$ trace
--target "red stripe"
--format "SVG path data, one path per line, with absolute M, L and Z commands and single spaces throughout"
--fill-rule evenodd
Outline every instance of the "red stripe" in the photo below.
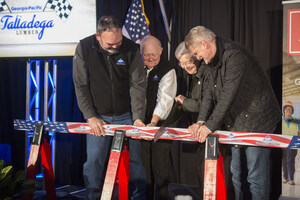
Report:
M 138 127 L 139 131 L 149 133 L 155 134 L 157 132 L 158 128 L 154 129 L 147 130 L 149 129 L 146 130 L 141 128 L 140 128 L 139 129 Z
M 190 133 L 183 132 L 169 128 L 166 128 L 167 131 L 172 134 L 179 135 L 190 135 Z

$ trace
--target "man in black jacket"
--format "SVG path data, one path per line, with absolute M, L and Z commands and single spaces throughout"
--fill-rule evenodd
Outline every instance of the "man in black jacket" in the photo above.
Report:
M 204 88 L 202 101 L 198 118 L 198 122 L 188 128 L 191 134 L 199 139 L 199 142 L 204 142 L 208 134 L 213 132 L 218 129 L 224 129 L 229 131 L 250 132 L 257 132 L 264 133 L 273 132 L 281 118 L 281 111 L 269 81 L 265 73 L 252 54 L 241 45 L 235 42 L 225 41 L 215 36 L 213 32 L 202 26 L 197 26 L 191 30 L 184 40 L 187 47 L 200 61 L 202 58 L 207 65 L 207 75 L 212 77 L 212 81 L 208 85 L 209 87 Z M 269 199 L 269 161 L 270 149 L 258 147 L 246 147 L 245 150 L 247 162 L 248 174 L 247 181 L 249 182 L 252 199 Z M 232 159 L 231 166 L 232 178 L 235 189 L 235 196 L 236 200 L 241 199 L 243 195 L 241 188 L 241 175 L 240 148 L 232 147 Z
M 87 143 L 87 160 L 84 166 L 84 179 L 88 194 L 88 199 L 99 199 L 101 194 L 112 137 L 100 137 L 106 135 L 102 125 L 106 123 L 145 126 L 143 122 L 144 116 L 145 96 L 146 80 L 139 51 L 139 46 L 130 40 L 122 36 L 121 26 L 115 18 L 110 16 L 104 16 L 98 22 L 98 28 L 97 33 L 81 40 L 77 47 L 73 61 L 73 78 L 79 107 L 92 130 L 93 135 L 87 135 L 86 139 Z M 129 139 L 130 154 L 130 162 L 129 166 L 130 174 L 130 193 L 131 199 L 145 199 L 146 183 L 145 172 L 141 162 L 140 153 L 140 140 Z

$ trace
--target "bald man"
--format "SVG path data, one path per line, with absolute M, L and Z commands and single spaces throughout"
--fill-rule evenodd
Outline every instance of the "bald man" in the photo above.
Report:
M 172 108 L 177 89 L 176 75 L 175 71 L 169 62 L 161 57 L 163 49 L 159 40 L 153 36 L 146 36 L 141 43 L 141 51 L 145 68 L 147 80 L 146 103 L 146 108 L 145 123 L 148 126 L 160 126 L 168 116 Z M 144 166 L 146 169 L 148 189 L 147 187 L 148 199 L 153 199 L 154 190 L 155 192 L 156 199 L 168 199 L 168 183 L 169 183 L 172 170 L 170 159 L 170 149 L 171 141 L 161 140 L 155 143 L 152 141 L 142 141 L 142 158 Z M 155 190 L 153 189 L 155 184 Z

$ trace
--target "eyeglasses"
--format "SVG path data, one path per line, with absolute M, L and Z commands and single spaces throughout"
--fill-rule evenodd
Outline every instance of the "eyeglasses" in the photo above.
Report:
M 183 68 L 192 64 L 194 64 L 194 60 L 190 59 L 192 60 L 186 61 L 188 62 L 180 63 L 179 61 L 179 66 L 183 67 Z
M 142 55 L 145 57 L 151 57 L 149 56 L 154 57 L 155 57 L 159 55 L 159 53 L 143 53 Z

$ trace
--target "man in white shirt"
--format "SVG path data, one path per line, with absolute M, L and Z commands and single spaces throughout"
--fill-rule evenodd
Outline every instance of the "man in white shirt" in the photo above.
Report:
M 162 58 L 161 56 L 163 49 L 159 40 L 153 36 L 146 36 L 141 43 L 141 51 L 147 77 L 146 109 L 145 123 L 148 126 L 160 126 L 169 114 L 172 108 L 177 89 L 176 72 L 168 61 Z M 170 178 L 172 175 L 172 168 L 170 160 L 170 147 L 172 143 L 171 141 L 161 140 L 155 143 L 151 141 L 142 141 L 142 159 L 147 175 L 147 181 L 148 187 L 147 191 L 148 199 L 153 199 L 154 190 L 155 192 L 156 199 L 168 199 L 168 185 Z M 155 185 L 155 191 L 154 188 L 154 183 Z

